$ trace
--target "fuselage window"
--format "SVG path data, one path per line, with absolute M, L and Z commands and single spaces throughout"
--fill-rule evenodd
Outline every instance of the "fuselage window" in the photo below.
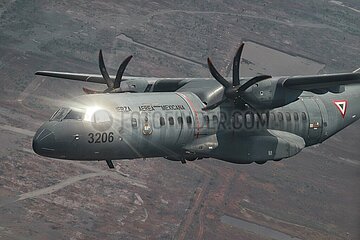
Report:
M 302 114 L 302 119 L 303 121 L 307 120 L 307 117 L 305 112 L 302 112 L 301 116 Z
M 216 126 L 218 125 L 218 118 L 215 114 L 213 117 L 213 121 L 215 127 Z
M 291 116 L 289 112 L 287 112 L 285 113 L 286 119 L 287 121 L 291 121 Z
M 267 118 L 267 114 L 266 113 L 262 113 L 261 116 L 262 119 L 260 119 L 264 122 L 266 122 L 268 117 Z
M 231 117 L 230 122 L 231 120 L 231 123 L 234 128 L 234 129 L 238 129 L 242 127 L 243 121 L 243 117 L 240 112 L 235 112 Z
M 77 111 L 73 110 L 69 110 L 71 111 L 68 113 L 64 119 L 68 119 L 81 120 L 79 121 L 83 120 L 84 114 L 84 112 Z
M 279 112 L 278 113 L 278 117 L 279 121 L 283 121 L 283 113 Z
M 192 123 L 192 119 L 191 116 L 187 116 L 186 118 L 187 124 L 191 125 L 190 124 Z
M 227 119 L 226 116 L 227 115 L 223 112 L 220 112 L 220 119 L 221 123 L 225 123 Z
M 270 117 L 271 121 L 275 121 L 275 114 L 274 113 L 270 113 Z
M 259 122 L 259 118 L 258 114 L 254 114 L 254 119 L 255 123 Z
M 131 120 L 131 124 L 133 128 L 137 128 L 137 122 L 136 118 L 132 118 Z
M 208 115 L 205 115 L 204 118 L 204 122 L 207 128 L 208 126 L 209 128 L 209 124 L 210 120 Z
M 179 125 L 183 125 L 183 118 L 182 117 L 178 117 L 178 123 Z
M 160 117 L 160 126 L 164 126 L 165 125 L 165 121 L 164 117 Z
M 254 121 L 254 114 L 252 113 L 248 113 L 245 115 L 246 121 L 246 122 L 248 125 L 253 123 Z
M 294 112 L 294 120 L 297 121 L 299 120 L 299 116 L 297 112 Z
M 168 121 L 169 119 L 169 123 L 170 125 L 174 125 L 174 118 L 173 117 L 169 117 Z
M 241 126 L 243 123 L 243 117 L 240 113 L 239 115 L 235 116 L 235 124 L 238 124 L 236 125 Z

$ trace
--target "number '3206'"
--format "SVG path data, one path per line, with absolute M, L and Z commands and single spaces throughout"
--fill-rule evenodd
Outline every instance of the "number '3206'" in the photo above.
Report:
M 88 143 L 100 143 L 113 142 L 114 140 L 114 133 L 112 132 L 106 133 L 108 132 L 104 132 L 102 133 L 98 132 L 96 133 L 90 133 L 88 134 L 89 140 L 88 138 Z

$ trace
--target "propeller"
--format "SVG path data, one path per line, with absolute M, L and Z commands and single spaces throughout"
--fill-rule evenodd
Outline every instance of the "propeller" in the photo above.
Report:
M 128 64 L 133 56 L 131 55 L 126 58 L 120 65 L 116 75 L 115 80 L 112 80 L 109 75 L 105 66 L 104 60 L 103 57 L 102 50 L 100 50 L 99 53 L 99 68 L 104 80 L 107 85 L 108 88 L 103 91 L 92 90 L 87 88 L 83 87 L 83 91 L 88 94 L 101 93 L 112 93 L 117 92 L 115 93 L 126 92 L 134 92 L 130 90 L 121 89 L 120 87 L 122 79 L 123 74 Z
M 270 75 L 262 75 L 256 76 L 252 78 L 240 86 L 240 61 L 242 52 L 244 47 L 244 43 L 241 44 L 236 53 L 233 60 L 233 71 L 232 84 L 225 79 L 216 69 L 213 64 L 209 57 L 207 60 L 210 72 L 215 79 L 224 87 L 224 92 L 222 100 L 215 103 L 207 106 L 202 109 L 206 111 L 214 109 L 229 99 L 234 101 L 236 105 L 240 104 L 244 105 L 247 104 L 251 108 L 256 109 L 249 103 L 243 98 L 243 95 L 246 90 L 255 84 L 271 77 Z

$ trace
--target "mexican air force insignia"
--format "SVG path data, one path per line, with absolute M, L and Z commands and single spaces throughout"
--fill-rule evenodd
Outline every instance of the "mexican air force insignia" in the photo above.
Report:
M 345 116 L 348 104 L 348 101 L 346 100 L 334 100 L 333 102 L 334 104 L 337 108 L 341 114 L 343 119 Z

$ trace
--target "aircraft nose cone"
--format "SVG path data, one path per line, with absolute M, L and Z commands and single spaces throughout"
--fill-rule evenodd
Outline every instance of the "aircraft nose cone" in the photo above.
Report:
M 54 133 L 49 130 L 45 128 L 40 128 L 36 133 L 33 139 L 32 145 L 34 152 L 40 155 L 45 156 L 51 156 L 55 151 L 55 138 Z

